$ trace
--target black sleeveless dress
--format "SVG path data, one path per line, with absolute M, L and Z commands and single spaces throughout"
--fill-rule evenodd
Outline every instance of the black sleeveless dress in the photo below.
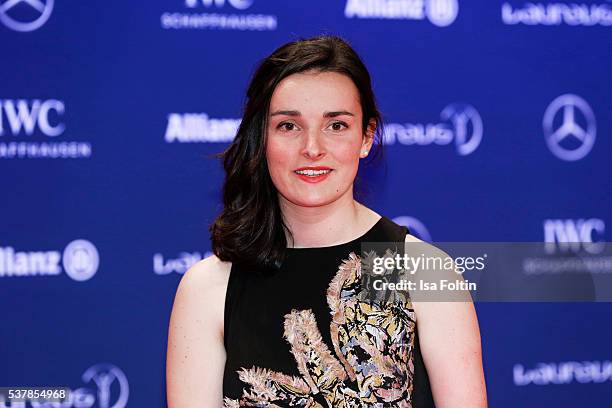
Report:
M 420 351 L 415 313 L 410 302 L 403 307 L 380 306 L 358 300 L 355 294 L 359 285 L 358 268 L 362 242 L 403 242 L 408 230 L 383 216 L 368 232 L 353 241 L 328 247 L 288 248 L 287 258 L 279 272 L 266 274 L 232 264 L 225 301 L 224 342 L 227 357 L 223 381 L 224 407 L 408 407 L 413 408 L 434 407 L 428 376 Z

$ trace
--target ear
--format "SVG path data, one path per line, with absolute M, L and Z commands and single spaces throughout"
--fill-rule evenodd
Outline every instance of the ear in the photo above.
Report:
M 364 133 L 362 141 L 361 151 L 360 154 L 360 158 L 366 158 L 369 153 L 373 144 L 377 123 L 375 119 L 370 119 L 367 128 Z

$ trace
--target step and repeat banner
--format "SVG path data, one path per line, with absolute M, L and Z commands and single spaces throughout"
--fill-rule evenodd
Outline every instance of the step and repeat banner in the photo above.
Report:
M 224 0 L 83 1 L 57 0 L 0 0 L 0 341 L 0 386 L 54 386 L 71 388 L 72 400 L 60 407 L 164 407 L 167 328 L 174 294 L 185 269 L 211 253 L 208 226 L 219 211 L 223 171 L 213 154 L 222 151 L 236 134 L 247 84 L 257 62 L 284 42 L 325 33 L 344 36 L 361 55 L 371 72 L 378 102 L 386 122 L 384 163 L 363 170 L 363 202 L 431 242 L 605 242 L 612 231 L 612 1 L 340 0 L 336 1 Z M 608 407 L 612 402 L 612 303 L 601 302 L 477 302 L 481 333 L 490 407 Z M 27 406 L 4 401 L 0 406 Z

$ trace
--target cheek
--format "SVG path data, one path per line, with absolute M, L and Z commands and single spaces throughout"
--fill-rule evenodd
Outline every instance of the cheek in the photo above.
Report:
M 268 166 L 270 173 L 274 174 L 279 172 L 286 171 L 288 164 L 288 160 L 290 156 L 290 149 L 284 144 L 276 142 L 272 139 L 267 143 L 266 153 L 266 157 Z
M 359 160 L 359 156 L 361 148 L 361 142 L 352 141 L 342 145 L 338 144 L 335 152 L 335 156 L 338 161 L 346 165 L 358 165 Z

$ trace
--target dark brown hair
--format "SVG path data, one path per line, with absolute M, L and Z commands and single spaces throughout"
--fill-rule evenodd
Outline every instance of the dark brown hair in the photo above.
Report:
M 267 118 L 272 94 L 279 82 L 290 75 L 311 70 L 340 73 L 350 77 L 359 92 L 363 117 L 362 126 L 364 134 L 371 119 L 377 122 L 372 153 L 368 157 L 369 162 L 381 154 L 382 118 L 377 108 L 368 70 L 358 55 L 345 40 L 336 36 L 323 35 L 317 37 L 290 42 L 278 48 L 258 65 L 248 87 L 242 120 L 234 140 L 226 150 L 217 156 L 222 159 L 226 175 L 223 191 L 223 209 L 210 227 L 212 250 L 219 259 L 254 266 L 265 269 L 276 269 L 281 266 L 287 245 L 285 230 L 291 234 L 282 217 L 276 189 L 269 174 L 265 154 Z

